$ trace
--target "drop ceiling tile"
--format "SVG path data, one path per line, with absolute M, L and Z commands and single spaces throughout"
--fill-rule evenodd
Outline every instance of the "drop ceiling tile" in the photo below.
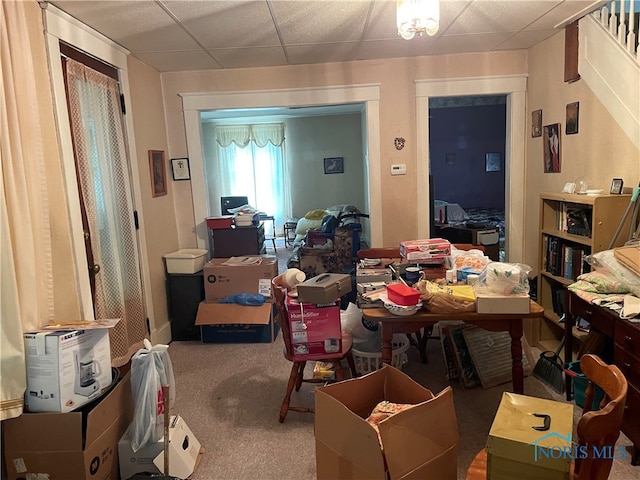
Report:
M 556 30 L 537 30 L 531 31 L 525 30 L 507 39 L 495 47 L 494 50 L 509 50 L 526 49 L 533 45 L 541 42 L 559 32 Z
M 281 45 L 266 2 L 262 1 L 210 1 L 171 1 L 163 2 L 176 17 L 198 40 L 206 48 L 259 47 Z
M 275 1 L 271 3 L 285 44 L 299 44 L 350 41 L 356 41 L 361 38 L 370 2 L 354 1 L 326 0 L 322 1 Z
M 177 28 L 173 20 L 155 1 L 66 1 L 52 2 L 57 6 L 72 16 L 82 21 L 107 37 L 131 51 L 189 50 L 198 48 L 197 44 L 182 28 Z
M 430 55 L 435 45 L 435 40 L 431 37 L 423 37 L 421 38 L 415 38 L 409 41 L 404 40 L 400 38 L 391 40 L 373 40 L 362 42 L 358 50 L 357 60 L 369 60 L 379 58 L 385 58 L 408 57 Z
M 193 51 L 152 52 L 142 53 L 134 55 L 138 59 L 154 68 L 160 72 L 186 71 L 197 70 L 218 69 L 222 67 L 205 52 L 198 49 Z
M 341 62 L 354 60 L 357 51 L 358 43 L 354 42 L 350 43 L 344 43 L 301 45 L 288 46 L 286 49 L 290 64 L 307 64 L 331 62 Z
M 491 33 L 489 34 L 461 35 L 446 36 L 446 41 L 439 41 L 434 47 L 432 54 L 436 54 L 440 55 L 447 54 L 453 54 L 471 52 L 477 52 L 490 51 L 496 46 L 500 44 L 507 39 L 511 35 L 508 33 Z
M 287 65 L 287 61 L 282 47 L 255 47 L 253 48 L 215 49 L 208 50 L 219 62 L 225 68 L 239 68 Z

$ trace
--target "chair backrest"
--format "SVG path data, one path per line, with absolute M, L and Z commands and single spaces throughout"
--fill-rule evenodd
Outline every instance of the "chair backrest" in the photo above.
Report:
M 586 354 L 581 357 L 580 367 L 589 382 L 585 392 L 585 401 L 582 415 L 578 423 L 576 431 L 579 446 L 587 448 L 583 451 L 587 453 L 586 458 L 579 458 L 583 455 L 577 455 L 574 467 L 574 478 L 578 480 L 604 480 L 608 478 L 610 472 L 615 451 L 615 444 L 618 438 L 623 417 L 628 385 L 626 379 L 617 366 L 605 364 L 600 358 L 592 354 Z M 600 410 L 590 411 L 595 394 L 595 384 L 604 391 L 604 397 L 600 404 Z
M 272 280 L 272 284 L 278 320 L 281 329 L 287 355 L 292 355 L 293 353 L 289 324 L 286 311 L 285 301 L 287 293 L 287 290 L 283 283 L 282 275 L 279 275 Z

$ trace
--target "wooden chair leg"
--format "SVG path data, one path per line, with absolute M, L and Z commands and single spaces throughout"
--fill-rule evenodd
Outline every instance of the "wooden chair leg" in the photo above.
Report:
M 287 413 L 289 409 L 290 399 L 292 392 L 298 381 L 299 373 L 299 362 L 294 362 L 292 366 L 285 396 L 282 402 L 279 417 L 279 422 L 283 423 L 286 417 Z
M 299 391 L 303 382 L 304 376 L 304 372 L 306 365 L 306 361 L 301 361 L 303 362 L 297 362 L 299 366 L 298 369 L 298 373 L 295 386 L 296 391 Z
M 346 358 L 351 372 L 351 377 L 354 378 L 358 376 L 355 364 L 354 358 L 351 351 L 350 351 L 346 354 Z
M 341 381 L 344 380 L 344 373 L 342 365 L 339 359 L 335 362 L 335 376 L 337 381 Z

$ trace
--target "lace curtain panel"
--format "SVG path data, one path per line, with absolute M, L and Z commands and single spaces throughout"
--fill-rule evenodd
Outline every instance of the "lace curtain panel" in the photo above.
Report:
M 219 145 L 223 147 L 227 147 L 234 143 L 240 147 L 246 147 L 253 140 L 258 147 L 265 147 L 269 142 L 275 146 L 281 146 L 284 140 L 284 124 L 256 124 L 254 125 L 232 125 L 216 126 L 214 129 L 216 139 Z
M 127 160 L 120 110 L 120 90 L 117 82 L 111 78 L 71 59 L 66 59 L 67 69 L 68 99 L 80 187 L 89 229 L 91 249 L 95 263 L 101 267 L 95 278 L 95 319 L 118 318 L 122 319 L 111 331 L 112 363 L 117 366 L 127 363 L 133 353 L 142 346 L 142 342 L 146 335 L 146 318 L 142 294 L 142 288 Z

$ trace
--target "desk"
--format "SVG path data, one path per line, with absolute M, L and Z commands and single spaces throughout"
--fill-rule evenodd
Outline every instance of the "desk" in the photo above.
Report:
M 396 316 L 387 311 L 384 307 L 380 308 L 373 307 L 363 309 L 363 316 L 367 321 L 380 322 L 382 338 L 382 362 L 390 364 L 392 357 L 392 338 L 394 333 L 413 333 L 421 328 L 430 326 L 440 321 L 451 320 L 459 320 L 476 325 L 490 331 L 508 331 L 511 338 L 512 378 L 514 393 L 524 394 L 524 374 L 522 360 L 522 347 L 521 338 L 523 334 L 523 318 L 540 318 L 545 310 L 532 300 L 529 314 L 481 314 L 474 312 L 450 313 L 432 313 L 423 309 L 410 316 Z

